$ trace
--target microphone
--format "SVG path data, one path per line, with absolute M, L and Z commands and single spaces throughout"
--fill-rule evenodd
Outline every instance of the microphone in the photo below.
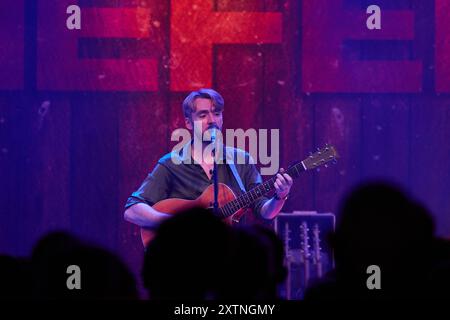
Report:
M 220 130 L 218 126 L 216 124 L 212 124 L 208 127 L 209 133 L 210 131 L 211 142 L 215 142 L 216 140 L 217 135 L 217 131 Z

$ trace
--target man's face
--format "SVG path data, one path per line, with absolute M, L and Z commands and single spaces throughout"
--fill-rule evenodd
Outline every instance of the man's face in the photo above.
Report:
M 191 114 L 191 119 L 187 118 L 185 119 L 186 127 L 190 130 L 194 130 L 194 123 L 201 124 L 201 134 L 203 135 L 206 130 L 212 125 L 215 124 L 220 130 L 222 129 L 223 121 L 222 111 L 215 110 L 212 100 L 203 98 L 197 98 L 194 103 L 195 107 L 195 111 Z M 197 137 L 201 139 L 203 137 Z

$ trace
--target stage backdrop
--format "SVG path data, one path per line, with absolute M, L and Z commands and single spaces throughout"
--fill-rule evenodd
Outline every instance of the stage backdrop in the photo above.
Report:
M 448 143 L 450 129 L 450 0 L 349 1 L 337 0 L 89 0 L 2 0 L 0 4 L 0 253 L 27 255 L 36 240 L 50 230 L 63 229 L 108 248 L 119 254 L 135 271 L 139 270 L 142 252 L 137 228 L 123 220 L 123 206 L 130 193 L 137 188 L 159 158 L 175 145 L 169 140 L 173 130 L 184 125 L 180 104 L 189 90 L 212 86 L 225 97 L 225 128 L 280 129 L 281 165 L 285 166 L 328 142 L 336 146 L 340 154 L 339 164 L 317 172 L 304 173 L 296 182 L 284 211 L 305 210 L 335 213 L 342 195 L 354 184 L 372 178 L 387 178 L 402 185 L 432 210 L 440 235 L 450 235 L 449 203 L 450 179 L 450 149 Z M 369 29 L 367 7 L 377 5 L 380 10 L 381 29 Z

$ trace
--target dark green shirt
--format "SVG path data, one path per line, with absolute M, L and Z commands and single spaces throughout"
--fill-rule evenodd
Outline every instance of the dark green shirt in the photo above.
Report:
M 170 198 L 178 198 L 192 200 L 198 198 L 207 187 L 213 184 L 213 180 L 208 178 L 200 164 L 194 162 L 186 146 L 183 149 L 167 154 L 160 159 L 154 169 L 145 179 L 137 191 L 133 192 L 127 201 L 125 208 L 128 208 L 137 203 L 145 203 L 151 206 L 162 200 Z M 224 154 L 233 156 L 236 169 L 242 181 L 246 191 L 247 191 L 262 183 L 262 179 L 249 154 L 239 149 L 226 147 Z M 218 182 L 223 183 L 232 189 L 236 196 L 242 193 L 236 180 L 227 162 L 227 157 L 222 157 L 224 160 L 222 164 L 218 164 Z M 259 197 L 252 205 L 253 213 L 259 218 L 261 218 L 260 212 L 263 205 L 269 199 L 266 197 Z M 244 161 L 244 165 L 236 160 L 239 155 Z M 243 218 L 244 224 L 247 219 Z

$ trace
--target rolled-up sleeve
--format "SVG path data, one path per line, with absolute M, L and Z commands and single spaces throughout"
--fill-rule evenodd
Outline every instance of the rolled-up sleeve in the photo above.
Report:
M 133 192 L 127 201 L 125 205 L 125 209 L 126 209 L 138 203 L 144 203 L 151 206 L 160 201 L 167 198 L 169 194 L 170 186 L 170 176 L 171 174 L 168 168 L 166 168 L 164 164 L 158 163 L 153 170 L 145 179 L 137 191 Z

